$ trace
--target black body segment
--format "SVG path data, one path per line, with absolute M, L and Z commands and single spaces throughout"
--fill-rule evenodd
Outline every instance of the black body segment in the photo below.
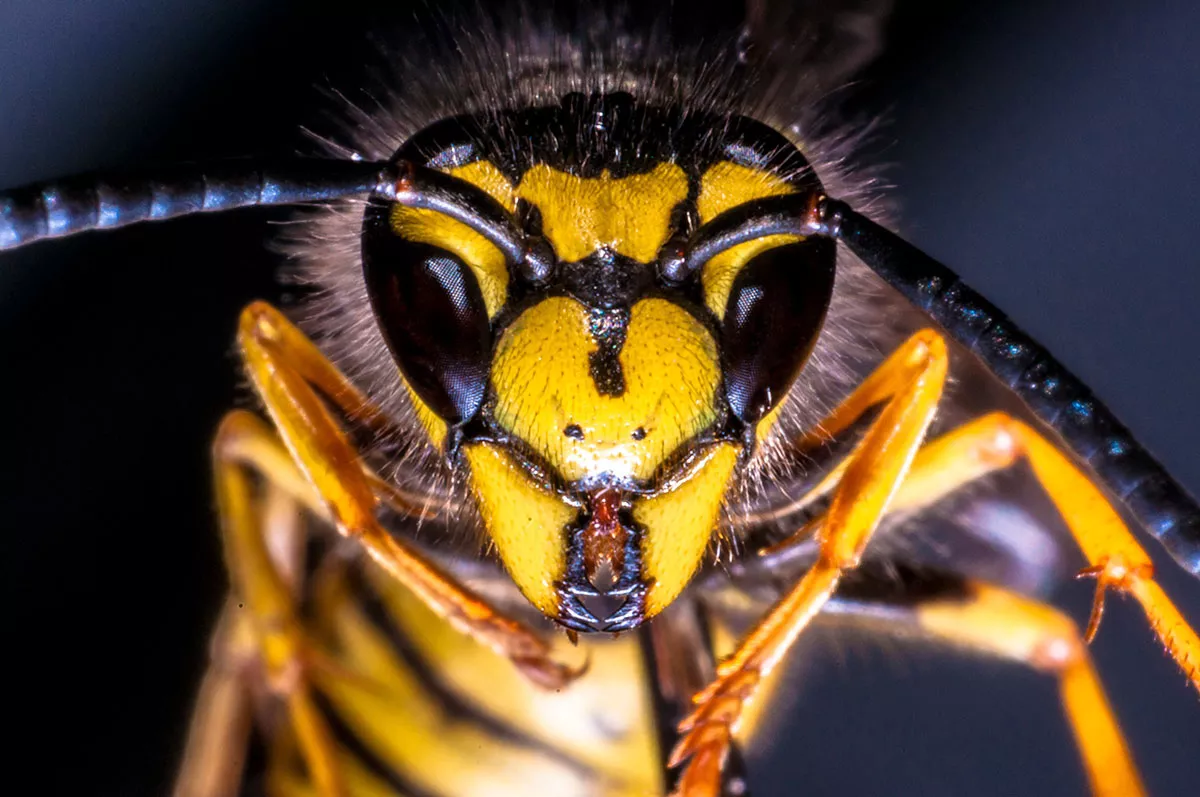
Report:
M 1087 386 L 988 300 L 962 282 L 954 272 L 897 236 L 839 201 L 823 199 L 810 215 L 811 230 L 838 237 L 879 276 L 942 326 L 958 341 L 979 357 L 1045 424 L 1057 432 L 1072 450 L 1126 506 L 1150 534 L 1157 538 L 1180 565 L 1193 575 L 1200 575 L 1200 506 L 1093 393 Z
M 376 204 L 369 208 L 363 234 L 363 264 L 365 280 L 379 327 L 408 383 L 426 405 L 452 426 L 473 418 L 484 400 L 491 354 L 491 330 L 482 293 L 468 266 L 452 253 L 432 245 L 408 241 L 392 233 L 388 219 L 388 205 Z
M 831 239 L 817 237 L 770 249 L 754 257 L 739 273 L 731 289 L 723 324 L 723 368 L 727 401 L 733 413 L 746 423 L 756 423 L 780 402 L 786 394 L 813 349 L 831 299 L 835 277 L 836 245 Z
M 227 161 L 171 167 L 144 173 L 83 176 L 35 184 L 0 193 L 0 250 L 14 248 L 46 238 L 60 237 L 97 229 L 112 229 L 135 223 L 259 205 L 281 205 L 371 193 L 379 187 L 383 163 L 313 158 L 270 162 L 256 161 Z

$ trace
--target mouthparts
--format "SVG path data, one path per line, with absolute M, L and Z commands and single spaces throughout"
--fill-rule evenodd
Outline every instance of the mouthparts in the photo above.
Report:
M 571 531 L 565 579 L 556 584 L 559 600 L 558 622 L 570 629 L 581 632 L 620 632 L 638 627 L 645 620 L 645 600 L 650 584 L 643 576 L 641 558 L 641 530 L 632 519 L 628 495 L 617 487 L 605 486 L 588 493 L 588 510 L 580 525 Z

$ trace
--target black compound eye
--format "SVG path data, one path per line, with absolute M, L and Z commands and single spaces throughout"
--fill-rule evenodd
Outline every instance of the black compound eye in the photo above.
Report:
M 452 426 L 474 418 L 483 401 L 488 375 L 491 347 L 491 329 L 482 293 L 471 269 L 454 254 L 433 245 L 408 241 L 392 232 L 388 219 L 390 207 L 384 205 L 368 208 L 363 231 L 363 256 L 364 274 L 374 313 L 384 336 L 406 380 L 424 403 Z
M 724 315 L 722 340 L 726 397 L 732 412 L 746 423 L 756 423 L 780 402 L 791 386 L 813 349 L 831 299 L 836 265 L 836 244 L 827 238 L 810 238 L 800 242 L 773 248 L 757 255 L 741 269 L 734 281 Z

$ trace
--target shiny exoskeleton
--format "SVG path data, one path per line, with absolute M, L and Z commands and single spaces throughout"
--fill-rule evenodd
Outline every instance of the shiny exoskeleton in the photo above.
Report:
M 1126 591 L 1139 601 L 1163 644 L 1198 688 L 1200 641 L 1153 579 L 1153 566 L 1113 507 L 1121 501 L 1189 572 L 1200 572 L 1200 509 L 1079 380 L 948 270 L 844 203 L 830 197 L 801 143 L 735 109 L 688 105 L 652 91 L 582 91 L 435 120 L 374 161 L 303 160 L 41 184 L 0 195 L 0 249 L 76 232 L 233 207 L 365 196 L 349 213 L 357 246 L 348 257 L 371 324 L 361 338 L 391 354 L 382 381 L 397 388 L 399 407 L 385 407 L 275 308 L 256 302 L 243 312 L 238 346 L 271 425 L 244 411 L 228 415 L 214 443 L 216 482 L 234 588 L 218 637 L 219 658 L 205 682 L 180 793 L 225 794 L 240 780 L 240 758 L 225 749 L 257 687 L 277 695 L 281 714 L 264 721 L 269 788 L 282 793 L 593 793 L 634 795 L 671 789 L 684 796 L 744 793 L 736 743 L 752 733 L 776 667 L 797 636 L 820 611 L 877 623 L 883 606 L 890 630 L 921 633 L 1055 673 L 1095 791 L 1139 794 L 1135 770 L 1072 621 L 1010 590 L 953 573 L 861 561 L 866 544 L 889 511 L 919 511 L 960 487 L 1024 458 L 1062 514 L 1100 585 L 1088 634 L 1094 633 L 1106 590 Z M 941 327 L 917 330 L 826 414 L 790 430 L 780 420 L 807 400 L 799 378 L 821 347 L 847 260 L 837 241 Z M 947 337 L 978 358 L 1027 408 L 985 415 L 926 442 L 948 371 Z M 792 462 L 826 443 L 825 435 L 848 449 L 785 497 L 751 495 L 731 518 L 736 489 L 762 465 L 769 442 Z M 401 472 L 384 477 L 367 442 L 401 438 L 436 459 L 462 493 L 424 492 Z M 475 513 L 496 562 L 429 545 L 417 532 L 424 521 L 454 524 Z M 591 669 L 561 665 L 567 640 L 530 624 L 544 615 L 570 632 L 639 630 L 615 642 L 585 640 Z M 369 555 L 353 562 L 329 545 L 300 567 L 311 525 L 334 529 Z M 741 558 L 724 570 L 705 566 L 715 540 L 741 546 Z
M 630 94 L 569 95 L 555 106 L 444 120 L 411 137 L 396 158 L 447 173 L 480 189 L 481 214 L 521 218 L 523 243 L 546 262 L 535 274 L 506 264 L 504 253 L 473 230 L 434 211 L 374 199 L 363 217 L 363 265 L 377 319 L 435 445 L 456 463 L 468 464 L 472 487 L 485 507 L 483 521 L 507 569 L 533 604 L 572 630 L 628 631 L 670 604 L 700 563 L 737 461 L 748 458 L 814 346 L 833 291 L 836 248 L 830 238 L 778 235 L 739 245 L 693 269 L 673 262 L 699 226 L 750 200 L 773 196 L 819 194 L 822 188 L 802 154 L 779 133 L 754 120 L 638 103 Z M 520 504 L 504 499 L 515 479 L 526 496 Z M 598 616 L 584 604 L 606 605 L 611 612 Z

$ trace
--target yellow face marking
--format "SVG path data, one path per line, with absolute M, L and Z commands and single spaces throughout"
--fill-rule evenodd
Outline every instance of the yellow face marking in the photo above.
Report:
M 516 195 L 536 206 L 541 211 L 543 232 L 559 259 L 565 262 L 575 262 L 604 247 L 643 264 L 653 261 L 670 234 L 670 215 L 674 207 L 688 196 L 688 182 L 684 171 L 673 163 L 662 163 L 648 173 L 613 179 L 606 169 L 599 178 L 582 178 L 539 164 L 529 169 L 520 181 Z
M 528 308 L 506 328 L 497 346 L 491 372 L 496 422 L 539 454 L 565 480 L 572 483 L 591 475 L 648 481 L 670 456 L 715 420 L 721 374 L 718 347 L 707 329 L 685 310 L 662 298 L 645 299 L 634 305 L 618 358 L 625 387 L 619 395 L 601 394 L 593 375 L 591 356 L 600 350 L 588 309 L 570 297 L 549 297 Z M 688 196 L 688 181 L 681 167 L 665 162 L 646 174 L 614 179 L 607 170 L 595 178 L 582 178 L 541 165 L 530 168 L 515 189 L 491 163 L 478 162 L 449 172 L 484 189 L 512 212 L 518 197 L 539 208 L 544 233 L 560 260 L 574 263 L 603 248 L 646 264 L 654 260 L 670 234 L 670 212 Z M 539 484 L 501 447 L 478 442 L 463 448 L 473 490 L 489 535 L 514 582 L 537 608 L 551 617 L 557 613 L 555 582 L 564 576 L 566 552 L 565 529 L 579 518 L 579 510 Z M 692 470 L 669 491 L 634 502 L 633 517 L 643 529 L 643 575 L 653 583 L 646 600 L 646 617 L 659 613 L 679 595 L 697 570 L 720 518 L 722 502 L 741 450 L 730 442 L 707 447 Z M 478 278 L 489 314 L 493 318 L 507 300 L 508 268 L 500 251 L 464 225 L 429 211 L 396 209 L 391 222 L 400 235 L 446 248 L 465 260 Z M 726 161 L 703 174 L 697 204 L 701 223 L 753 199 L 790 193 L 795 190 L 776 175 Z M 701 276 L 706 306 L 721 319 L 735 276 L 757 253 L 802 239 L 780 235 L 749 242 L 724 253 L 706 264 Z M 422 424 L 438 444 L 445 435 L 445 424 L 418 400 L 414 401 Z M 776 413 L 757 430 L 764 435 Z
M 718 443 L 709 448 L 693 471 L 672 490 L 634 503 L 633 517 L 644 529 L 643 554 L 643 571 L 646 578 L 654 580 L 646 601 L 646 618 L 654 617 L 676 598 L 691 579 L 701 561 L 720 516 L 720 508 L 739 454 L 739 447 L 730 443 Z
M 462 451 L 470 467 L 471 482 L 487 531 L 510 575 L 524 595 L 542 612 L 550 616 L 557 614 L 557 598 L 553 584 L 562 577 L 565 567 L 564 528 L 578 516 L 578 510 L 536 484 L 502 448 L 486 443 L 467 445 Z
M 722 213 L 752 200 L 793 193 L 795 189 L 776 175 L 749 167 L 729 162 L 721 162 L 708 169 L 701 177 L 697 208 L 701 223 L 705 223 Z M 753 240 L 734 247 L 712 258 L 703 268 L 701 279 L 706 304 L 718 319 L 723 319 L 730 290 L 738 273 L 755 255 L 772 248 L 801 240 L 800 236 L 774 235 Z
M 408 240 L 435 245 L 454 254 L 470 267 L 479 284 L 489 317 L 494 317 L 507 300 L 508 272 L 505 257 L 498 248 L 464 224 L 436 211 L 410 208 L 396 205 L 391 212 L 391 226 L 395 233 Z M 446 171 L 450 174 L 483 189 L 511 213 L 515 208 L 515 197 L 512 186 L 496 166 L 486 161 L 478 161 Z
M 646 299 L 633 306 L 625 343 L 619 355 L 626 388 L 621 396 L 601 395 L 590 372 L 589 355 L 599 349 L 591 334 L 587 309 L 571 298 L 551 297 L 523 312 L 506 331 L 498 346 L 491 373 L 496 393 L 495 420 L 506 430 L 525 441 L 568 481 L 603 472 L 629 479 L 649 479 L 664 460 L 682 444 L 713 422 L 720 374 L 717 346 L 708 331 L 686 311 L 663 299 Z M 565 429 L 577 425 L 582 439 L 566 435 Z

